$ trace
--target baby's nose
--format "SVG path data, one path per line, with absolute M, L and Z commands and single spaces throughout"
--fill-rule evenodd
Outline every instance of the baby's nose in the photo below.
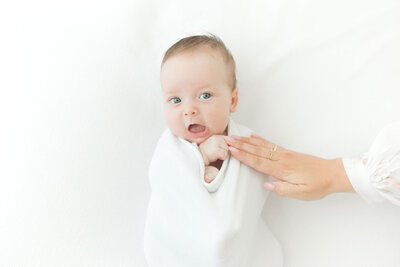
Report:
M 198 113 L 196 109 L 189 109 L 191 110 L 186 110 L 184 113 L 185 116 L 187 116 L 191 115 L 192 116 L 197 114 Z
M 188 105 L 184 111 L 184 115 L 187 116 L 193 116 L 198 114 L 198 109 L 193 105 Z

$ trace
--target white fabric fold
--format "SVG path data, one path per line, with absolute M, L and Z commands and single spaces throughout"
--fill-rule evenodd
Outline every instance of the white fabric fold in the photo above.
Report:
M 242 164 L 234 158 L 229 156 L 224 162 L 216 179 L 210 184 L 204 183 L 204 163 L 196 145 L 175 136 L 167 129 L 162 135 L 158 143 L 149 168 L 149 179 L 152 191 L 149 203 L 145 229 L 144 244 L 145 255 L 149 266 L 200 267 L 227 266 L 231 267 L 240 266 L 282 266 L 282 258 L 280 246 L 271 233 L 262 219 L 261 214 L 268 192 L 262 186 L 268 177 Z M 230 120 L 227 133 L 245 136 L 249 136 L 251 131 L 247 128 L 237 124 Z M 267 236 L 260 241 L 255 238 L 260 236 Z M 260 247 L 266 251 L 260 252 Z
M 355 191 L 364 199 L 369 203 L 380 202 L 386 200 L 396 205 L 400 205 L 400 121 L 386 126 L 379 134 L 374 141 L 369 151 L 360 157 L 350 158 L 344 158 L 343 163 L 348 177 Z

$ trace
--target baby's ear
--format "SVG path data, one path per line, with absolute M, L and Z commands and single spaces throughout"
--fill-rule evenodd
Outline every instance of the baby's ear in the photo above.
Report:
M 235 112 L 237 107 L 238 101 L 238 88 L 234 88 L 232 91 L 231 96 L 231 103 L 230 110 L 228 111 L 232 112 Z

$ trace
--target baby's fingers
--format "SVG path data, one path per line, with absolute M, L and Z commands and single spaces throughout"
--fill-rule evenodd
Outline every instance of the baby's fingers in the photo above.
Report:
M 226 151 L 230 150 L 228 149 L 228 145 L 223 139 L 222 142 L 220 142 L 218 146 L 220 150 L 221 149 Z
M 222 148 L 219 149 L 217 155 L 218 153 L 217 158 L 221 160 L 225 160 L 228 155 L 228 146 L 226 149 L 222 149 Z
M 214 167 L 210 166 L 209 166 L 205 168 L 205 172 L 204 179 L 207 183 L 211 183 L 216 177 L 218 173 L 218 169 Z
M 209 177 L 205 176 L 205 178 L 204 178 L 207 183 L 211 183 L 215 178 L 216 177 Z

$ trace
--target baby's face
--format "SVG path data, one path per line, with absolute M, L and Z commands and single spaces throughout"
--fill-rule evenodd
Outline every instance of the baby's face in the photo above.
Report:
M 174 135 L 181 137 L 190 142 L 201 143 L 211 136 L 217 134 L 224 134 L 229 121 L 229 113 L 236 111 L 238 96 L 236 87 L 233 91 L 229 85 L 229 71 L 227 65 L 218 51 L 214 51 L 207 48 L 204 48 L 193 51 L 184 52 L 173 56 L 166 61 L 162 67 L 161 72 L 161 84 L 163 88 L 164 102 L 164 107 L 167 125 Z

